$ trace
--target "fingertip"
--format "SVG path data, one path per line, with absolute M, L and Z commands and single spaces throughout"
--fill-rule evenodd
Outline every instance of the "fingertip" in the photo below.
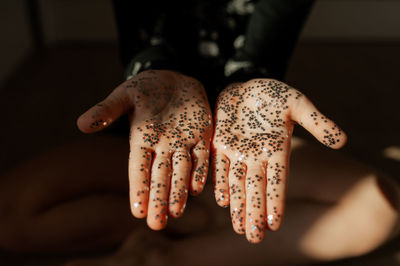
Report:
M 227 208 L 229 205 L 230 203 L 228 190 L 227 192 L 225 189 L 219 188 L 214 190 L 215 198 L 218 205 L 223 208 Z
M 267 168 L 267 179 L 268 181 L 266 189 L 267 189 L 266 208 L 266 214 L 264 217 L 266 225 L 270 231 L 277 231 L 281 225 L 286 203 L 285 201 L 287 189 L 288 179 L 288 165 L 285 157 L 272 157 L 269 162 Z
M 270 226 L 268 226 L 268 230 L 269 230 L 273 232 L 278 231 L 280 228 L 282 223 L 280 222 L 275 223 L 274 225 Z
M 320 141 L 321 142 L 326 146 L 333 149 L 339 149 L 343 147 L 347 141 L 347 136 L 344 131 L 341 130 L 337 125 L 332 122 L 333 125 L 328 128 L 324 128 L 323 131 Z
M 244 221 L 244 217 L 240 217 L 242 218 L 236 219 L 236 220 L 232 218 L 232 223 L 233 229 L 237 234 L 242 235 L 246 234 L 246 231 Z
M 131 211 L 132 215 L 136 218 L 141 219 L 145 218 L 147 215 L 147 206 L 145 206 L 140 202 L 133 202 L 131 205 Z
M 307 97 L 301 97 L 297 104 L 293 106 L 292 110 L 291 115 L 292 120 L 296 122 L 302 126 L 314 136 L 320 142 L 329 148 L 338 149 L 344 146 L 347 140 L 346 134 L 330 119 L 319 111 Z
M 131 150 L 129 154 L 129 164 L 128 169 L 129 187 L 130 205 L 133 216 L 137 218 L 146 218 L 148 210 L 149 194 L 150 189 L 149 184 L 149 174 L 151 165 L 150 164 L 152 157 L 152 152 L 143 147 L 135 146 L 131 146 Z
M 236 204 L 232 202 L 230 203 L 231 209 L 231 216 L 232 224 L 234 231 L 238 234 L 245 234 L 246 232 L 245 225 L 246 227 L 246 218 L 244 214 L 245 211 L 243 207 L 236 207 L 232 205 Z
M 197 196 L 202 193 L 202 192 L 204 189 L 204 184 L 202 184 L 198 182 L 195 182 L 191 185 L 190 190 L 190 194 L 193 196 Z
M 79 130 L 83 133 L 91 133 L 90 128 L 88 125 L 87 127 L 88 123 L 85 118 L 86 113 L 83 114 L 76 120 L 76 124 Z
M 225 208 L 229 206 L 230 202 L 229 192 L 228 177 L 228 172 L 229 166 L 228 159 L 224 155 L 220 153 L 214 152 L 212 157 L 213 163 L 212 162 L 213 169 L 212 171 L 214 183 L 214 193 L 217 204 L 221 207 Z
M 265 232 L 264 230 L 260 232 L 246 232 L 246 239 L 247 239 L 249 243 L 254 244 L 258 244 L 262 242 L 264 240 L 265 236 Z
M 168 212 L 170 216 L 174 218 L 178 218 L 182 216 L 185 208 L 188 196 L 188 192 L 190 185 L 189 183 L 192 165 L 192 159 L 190 153 L 186 150 L 179 151 L 175 151 L 172 156 L 172 165 L 173 165 L 171 181 L 168 204 L 169 204 Z
M 98 110 L 97 111 L 97 106 L 93 107 L 83 114 L 77 119 L 77 126 L 80 131 L 84 133 L 92 133 L 97 132 L 107 127 L 112 123 L 112 119 L 107 116 L 103 113 Z
M 169 211 L 169 216 L 173 218 L 180 218 L 183 214 L 185 209 L 185 205 L 187 204 L 182 205 L 184 206 L 179 206 L 175 205 L 170 208 Z
M 341 129 L 341 134 L 339 138 L 337 140 L 335 144 L 328 147 L 335 149 L 341 149 L 346 144 L 348 139 L 347 134 L 343 131 Z
M 203 190 L 207 179 L 209 168 L 209 154 L 208 145 L 207 148 L 204 141 L 192 147 L 192 161 L 193 169 L 191 174 L 190 189 L 190 193 L 195 196 L 200 194 Z
M 168 212 L 169 216 L 170 216 L 174 218 L 178 218 L 182 216 L 184 212 L 185 209 L 188 196 L 187 193 L 188 193 L 186 189 L 184 188 L 180 188 L 179 191 L 180 196 L 177 199 L 170 195 Z
M 236 227 L 234 226 L 233 228 L 235 232 L 236 233 L 240 235 L 244 235 L 246 233 L 246 229 L 245 231 L 244 227 Z
M 265 216 L 261 215 L 255 215 L 250 212 L 248 212 L 246 218 L 246 237 L 249 242 L 254 244 L 259 243 L 264 240 L 266 227 L 265 222 Z
M 280 228 L 282 224 L 285 210 L 285 202 L 281 199 L 277 201 L 270 201 L 266 204 L 268 204 L 267 209 L 267 214 L 265 218 L 266 220 L 266 224 L 268 228 L 268 230 L 273 231 L 278 231 Z
M 207 179 L 208 168 L 208 164 L 207 167 L 205 163 L 195 168 L 195 169 L 192 174 L 192 176 L 190 184 L 190 191 L 191 195 L 196 196 L 200 194 L 204 189 L 205 184 Z
M 130 206 L 132 215 L 137 218 L 141 219 L 146 217 L 147 216 L 148 208 L 148 188 L 146 187 L 139 189 L 133 189 L 131 185 L 130 192 Z
M 161 230 L 165 228 L 167 224 L 168 216 L 166 215 L 162 215 L 156 214 L 158 215 L 151 216 L 147 216 L 147 220 L 146 221 L 149 228 L 155 231 L 157 231 Z
M 283 218 L 283 212 L 279 214 L 275 213 L 271 213 L 267 215 L 267 225 L 269 230 L 272 231 L 278 231 L 280 228 L 282 224 Z

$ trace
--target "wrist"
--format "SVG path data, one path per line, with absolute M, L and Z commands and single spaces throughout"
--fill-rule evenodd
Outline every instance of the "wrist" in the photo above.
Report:
M 242 82 L 246 82 L 249 80 L 257 78 L 270 78 L 271 76 L 267 68 L 261 66 L 257 66 L 256 64 L 251 61 L 231 59 L 226 62 L 224 74 L 225 74 L 225 83 L 226 85 L 234 83 Z
M 174 52 L 171 48 L 164 44 L 161 44 L 153 46 L 147 47 L 136 54 L 127 66 L 125 72 L 125 78 L 129 79 L 135 76 L 144 71 L 149 70 L 163 70 L 180 71 L 181 67 Z

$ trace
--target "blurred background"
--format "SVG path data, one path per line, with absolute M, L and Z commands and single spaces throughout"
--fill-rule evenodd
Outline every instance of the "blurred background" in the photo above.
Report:
M 1 0 L 0 5 L 0 35 L 0 92 L 2 121 L 0 133 L 0 174 L 40 152 L 73 139 L 80 135 L 75 125 L 75 120 L 83 111 L 103 98 L 123 80 L 123 70 L 119 60 L 116 28 L 111 0 Z M 376 168 L 400 181 L 400 31 L 400 0 L 318 0 L 315 5 L 303 30 L 289 67 L 285 81 L 305 93 L 325 113 L 339 124 L 349 134 L 349 142 L 344 152 Z M 371 255 L 355 260 L 344 261 L 339 265 L 400 265 L 400 243 L 397 239 Z M 315 142 L 306 132 L 297 128 L 294 133 Z M 20 258 L 19 265 L 25 265 Z

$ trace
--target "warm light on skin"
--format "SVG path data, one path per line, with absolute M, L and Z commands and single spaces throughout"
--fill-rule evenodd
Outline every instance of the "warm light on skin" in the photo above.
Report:
M 400 161 L 400 146 L 392 146 L 385 148 L 383 151 L 383 155 L 387 158 L 395 160 Z
M 215 195 L 220 206 L 231 205 L 231 214 L 234 230 L 240 234 L 246 233 L 247 239 L 253 243 L 260 243 L 264 238 L 265 230 L 277 231 L 282 223 L 287 180 L 290 143 L 294 124 L 300 123 L 323 144 L 331 148 L 340 148 L 346 141 L 346 136 L 336 124 L 321 113 L 316 108 L 304 95 L 295 89 L 279 81 L 270 79 L 254 79 L 244 83 L 238 83 L 228 86 L 219 96 L 216 107 L 213 147 L 215 151 Z M 229 197 L 224 194 L 229 191 Z
M 397 223 L 399 215 L 397 211 L 376 184 L 379 180 L 379 176 L 373 173 L 367 173 L 358 181 L 348 187 L 346 192 L 340 198 L 340 204 L 326 212 L 313 221 L 313 224 L 300 240 L 299 245 L 303 252 L 316 259 L 323 260 L 331 260 L 340 254 L 346 254 L 346 256 L 358 256 L 371 251 L 376 247 L 384 243 L 393 232 Z M 342 241 L 346 239 L 349 241 Z
M 133 215 L 138 218 L 148 217 L 147 222 L 152 229 L 159 230 L 166 226 L 168 214 L 176 218 L 182 215 L 187 198 L 188 190 L 195 196 L 203 190 L 209 163 L 209 147 L 212 135 L 212 115 L 205 90 L 199 81 L 172 71 L 160 70 L 148 70 L 136 75 L 119 86 L 103 101 L 91 108 L 79 118 L 78 125 L 82 132 L 90 133 L 99 131 L 107 127 L 115 120 L 124 114 L 129 114 L 131 127 L 130 134 L 130 141 L 129 170 L 131 210 Z

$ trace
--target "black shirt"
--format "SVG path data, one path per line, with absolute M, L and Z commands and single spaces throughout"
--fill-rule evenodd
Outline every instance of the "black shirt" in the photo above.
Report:
M 215 100 L 220 90 L 229 83 L 239 81 L 246 81 L 252 78 L 258 78 L 267 77 L 282 80 L 290 57 L 301 29 L 313 4 L 314 0 L 201 0 L 169 1 L 153 0 L 139 1 L 113 0 L 117 22 L 122 62 L 126 69 L 126 78 L 129 78 L 146 69 L 169 69 L 178 71 L 196 78 L 204 84 L 211 102 Z

